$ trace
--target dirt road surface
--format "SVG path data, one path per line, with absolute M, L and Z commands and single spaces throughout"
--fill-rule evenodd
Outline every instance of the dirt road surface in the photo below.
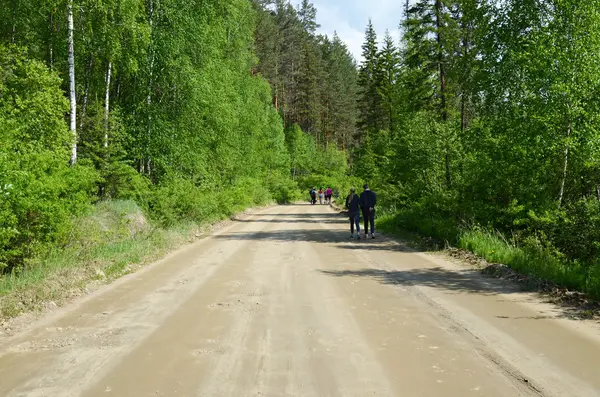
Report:
M 0 340 L 0 396 L 236 396 L 600 396 L 600 332 L 595 323 L 568 319 L 563 311 L 500 281 L 481 278 L 475 271 L 431 255 L 412 251 L 403 245 L 384 238 L 351 241 L 345 220 L 325 206 L 294 205 L 263 209 L 133 275 L 128 276 L 86 298 L 43 319 L 19 334 Z

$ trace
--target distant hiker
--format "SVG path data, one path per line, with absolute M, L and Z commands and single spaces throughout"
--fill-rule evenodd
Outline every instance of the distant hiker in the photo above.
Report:
M 329 187 L 328 187 L 325 193 L 325 197 L 327 202 L 327 204 L 331 204 L 331 201 L 333 192 L 331 188 Z
M 320 204 L 323 204 L 324 198 L 324 193 L 323 188 L 320 188 L 318 192 L 319 196 L 319 200 Z
M 317 192 L 315 187 L 313 187 L 310 191 L 310 193 L 311 201 L 310 201 L 312 205 L 315 205 L 317 200 Z
M 371 238 L 375 239 L 375 228 L 374 226 L 375 208 L 377 200 L 375 192 L 370 190 L 368 184 L 363 185 L 364 190 L 360 196 L 360 207 L 361 207 L 364 220 L 365 237 L 367 238 L 369 233 L 369 223 L 371 227 Z
M 359 196 L 355 193 L 355 189 L 351 187 L 349 194 L 346 199 L 346 207 L 348 210 L 348 214 L 350 222 L 351 238 L 360 239 L 360 200 Z M 356 225 L 356 236 L 354 233 L 354 228 Z

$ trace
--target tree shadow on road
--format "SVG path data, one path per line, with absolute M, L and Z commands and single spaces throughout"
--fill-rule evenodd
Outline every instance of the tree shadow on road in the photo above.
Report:
M 351 250 L 376 250 L 385 251 L 418 252 L 414 247 L 410 248 L 407 244 L 397 242 L 380 234 L 376 239 L 364 238 L 360 240 L 354 240 L 350 238 L 349 220 L 345 214 L 334 213 L 264 213 L 252 215 L 252 219 L 236 219 L 235 222 L 244 223 L 298 224 L 313 224 L 315 228 L 282 229 L 284 230 L 241 232 L 219 235 L 217 239 L 240 240 L 252 240 L 259 241 L 263 240 L 284 242 L 289 241 L 303 241 L 313 243 L 337 244 L 336 248 Z M 319 227 L 320 224 L 327 225 L 326 228 Z
M 520 292 L 520 289 L 514 286 L 497 283 L 493 283 L 483 282 L 478 272 L 474 270 L 465 270 L 457 271 L 446 269 L 439 267 L 431 268 L 417 268 L 401 270 L 386 271 L 388 270 L 366 268 L 358 270 L 318 270 L 323 274 L 334 277 L 364 277 L 373 279 L 383 284 L 390 285 L 413 286 L 423 286 L 450 291 L 472 293 L 476 293 L 480 295 L 492 295 L 504 293 L 513 293 Z
M 368 268 L 356 270 L 318 270 L 322 274 L 332 277 L 357 277 L 374 279 L 382 284 L 400 286 L 424 286 L 442 290 L 451 293 L 460 293 L 475 294 L 481 296 L 489 296 L 529 292 L 520 285 L 515 283 L 505 282 L 498 279 L 491 279 L 483 277 L 478 269 L 452 270 L 439 267 L 433 268 L 417 268 L 391 271 L 379 269 Z M 591 318 L 584 308 L 576 305 L 563 304 L 547 301 L 553 305 L 552 315 L 511 316 L 497 315 L 496 318 L 510 320 L 551 320 L 557 318 L 567 318 L 573 320 L 586 320 Z M 536 295 L 534 299 L 544 299 L 543 295 Z
M 337 218 L 330 219 L 318 218 L 298 218 L 300 219 L 292 218 L 278 218 L 274 219 L 236 219 L 235 222 L 246 223 L 303 223 L 310 224 L 315 222 L 329 224 L 346 224 L 345 219 Z
M 344 215 L 336 213 L 293 213 L 287 214 L 283 213 L 265 213 L 261 214 L 253 214 L 251 219 L 234 219 L 234 221 L 244 223 L 311 223 L 316 224 L 320 223 L 333 224 L 343 224 L 348 222 L 346 217 Z M 263 219 L 265 218 L 273 218 L 271 219 Z
M 364 250 L 381 250 L 401 252 L 418 252 L 406 245 L 392 242 L 386 239 L 377 239 L 373 240 L 369 239 L 355 240 L 351 239 L 349 231 L 338 229 L 289 229 L 285 230 L 265 231 L 237 232 L 218 235 L 214 238 L 226 240 L 259 241 L 295 242 L 300 241 L 312 243 L 327 244 L 335 244 L 335 248 L 353 250 L 357 249 Z

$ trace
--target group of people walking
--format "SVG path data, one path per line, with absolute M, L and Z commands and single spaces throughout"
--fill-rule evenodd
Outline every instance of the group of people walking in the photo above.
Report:
M 375 207 L 377 203 L 376 193 L 370 190 L 368 185 L 366 183 L 363 187 L 363 191 L 360 195 L 356 194 L 356 189 L 352 187 L 346 201 L 346 209 L 347 207 L 350 222 L 351 238 L 357 239 L 361 239 L 360 227 L 361 213 L 364 221 L 364 234 L 365 238 L 371 237 L 373 240 L 375 237 L 375 229 L 374 225 L 375 211 Z M 369 225 L 370 227 L 370 234 L 369 231 Z
M 331 204 L 332 196 L 333 196 L 333 192 L 332 188 L 328 187 L 324 190 L 325 189 L 321 188 L 317 191 L 315 186 L 310 191 L 311 202 L 312 206 L 316 204 L 318 198 L 320 204 Z
M 365 184 L 360 195 L 357 194 L 355 188 L 351 188 L 345 204 L 348 212 L 350 222 L 351 238 L 357 239 L 361 239 L 360 227 L 361 219 L 361 214 L 364 221 L 364 237 L 375 239 L 375 207 L 377 203 L 377 198 L 376 193 L 370 190 L 368 184 Z M 310 191 L 311 203 L 314 206 L 318 200 L 320 204 L 331 204 L 333 190 L 329 187 L 326 189 L 313 187 Z

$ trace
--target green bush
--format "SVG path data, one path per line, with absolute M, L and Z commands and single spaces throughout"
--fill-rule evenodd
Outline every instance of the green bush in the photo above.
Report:
M 151 192 L 150 190 L 151 186 L 150 181 L 139 173 L 129 165 L 118 162 L 109 163 L 103 173 L 103 177 L 104 197 L 108 199 L 125 200 L 132 200 L 146 208 Z
M 445 194 L 425 197 L 420 201 L 404 207 L 400 209 L 393 215 L 384 207 L 380 209 L 380 216 L 386 215 L 382 220 L 381 226 L 389 231 L 395 229 L 402 229 L 411 232 L 417 233 L 423 236 L 432 237 L 438 240 L 452 244 L 457 242 L 460 230 L 455 214 L 455 209 L 452 196 Z
M 189 180 L 177 178 L 162 184 L 154 189 L 151 195 L 149 204 L 151 216 L 158 220 L 164 225 L 171 226 L 184 219 L 194 222 L 202 221 L 217 213 L 219 204 L 216 199 L 215 194 L 208 194 L 204 193 Z
M 597 261 L 600 255 L 600 201 L 596 198 L 583 198 L 574 203 L 570 204 L 563 210 L 558 213 L 553 222 L 547 226 L 545 231 L 550 237 L 556 247 L 563 253 L 572 259 L 591 264 Z
M 50 244 L 62 244 L 66 241 L 70 228 L 72 217 L 86 212 L 90 207 L 98 176 L 93 167 L 83 162 L 74 167 L 69 167 L 69 149 L 72 138 L 64 119 L 69 106 L 60 88 L 60 79 L 40 62 L 26 59 L 20 51 L 0 46 L 0 123 L 2 127 L 0 145 L 0 271 L 13 271 L 25 264 L 26 260 L 35 255 Z
M 265 180 L 266 185 L 271 193 L 272 199 L 279 204 L 286 204 L 298 201 L 302 199 L 302 194 L 296 182 L 293 181 L 289 176 L 278 173 L 270 173 Z
M 290 185 L 289 180 L 276 178 L 274 175 L 273 180 L 267 178 L 267 183 L 256 178 L 239 178 L 233 185 L 226 188 L 208 190 L 197 187 L 189 179 L 175 178 L 165 182 L 153 189 L 149 202 L 150 213 L 153 218 L 158 220 L 165 225 L 173 225 L 181 221 L 203 223 L 228 217 L 251 206 L 260 205 L 273 201 L 273 196 L 281 195 L 289 198 L 295 195 L 294 185 Z M 277 185 L 278 180 L 286 185 Z

